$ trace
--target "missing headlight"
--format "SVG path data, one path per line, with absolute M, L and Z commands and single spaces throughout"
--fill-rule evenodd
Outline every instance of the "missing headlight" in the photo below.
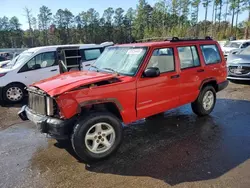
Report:
M 50 97 L 46 97 L 46 101 L 47 115 L 50 116 L 54 115 L 54 108 L 52 107 L 54 107 L 53 103 L 53 99 Z

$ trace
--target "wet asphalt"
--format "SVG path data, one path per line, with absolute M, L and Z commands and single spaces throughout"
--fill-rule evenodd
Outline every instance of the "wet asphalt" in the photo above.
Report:
M 193 114 L 189 105 L 184 106 L 167 112 L 152 119 L 139 121 L 128 126 L 124 129 L 124 140 L 118 152 L 106 160 L 93 164 L 86 164 L 78 160 L 68 142 L 60 144 L 36 131 L 35 126 L 29 122 L 21 122 L 16 115 L 20 106 L 10 107 L 0 107 L 0 187 L 37 187 L 103 187 L 107 188 L 112 187 L 193 187 L 243 187 L 250 188 L 250 149 L 250 83 L 230 83 L 228 88 L 218 93 L 216 107 L 210 116 L 199 118 Z

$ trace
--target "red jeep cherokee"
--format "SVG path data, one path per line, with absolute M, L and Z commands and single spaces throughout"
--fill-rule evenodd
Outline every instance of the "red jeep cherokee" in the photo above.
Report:
M 34 122 L 42 133 L 47 133 L 57 140 L 64 139 L 71 139 L 72 145 L 77 155 L 82 159 L 86 161 L 93 160 L 98 160 L 108 156 L 116 150 L 122 141 L 122 123 L 126 124 L 144 118 L 190 103 L 194 113 L 201 117 L 210 114 L 215 105 L 217 92 L 228 86 L 226 63 L 222 52 L 217 42 L 209 38 L 204 39 L 190 40 L 179 39 L 175 37 L 171 40 L 159 42 L 135 43 L 115 46 L 107 48 L 94 64 L 89 69 L 89 71 L 82 71 L 68 72 L 36 83 L 27 89 L 29 93 L 29 101 L 28 106 L 24 106 L 18 115 L 24 120 L 30 120 Z

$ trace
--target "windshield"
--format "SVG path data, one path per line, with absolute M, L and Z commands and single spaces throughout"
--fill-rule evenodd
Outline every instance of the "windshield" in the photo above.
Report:
M 110 71 L 125 75 L 134 76 L 137 71 L 139 67 L 146 52 L 147 48 L 143 47 L 110 47 L 105 49 L 105 50 L 102 54 L 96 61 L 91 68 L 95 68 L 100 71 Z
M 14 66 L 18 66 L 22 64 L 23 64 L 23 62 L 27 60 L 27 59 L 34 53 L 32 52 L 25 51 L 23 52 L 17 56 L 13 59 L 11 61 L 7 66 L 6 68 L 10 68 Z
M 242 43 L 238 42 L 228 42 L 223 46 L 226 47 L 239 48 Z
M 248 46 L 248 47 L 241 51 L 239 54 L 244 55 L 250 55 L 250 46 Z

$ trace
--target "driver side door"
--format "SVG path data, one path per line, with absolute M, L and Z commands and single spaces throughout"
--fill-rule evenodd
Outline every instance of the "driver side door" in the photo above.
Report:
M 54 51 L 52 52 L 48 52 L 42 53 L 37 55 L 31 59 L 19 70 L 18 75 L 18 79 L 27 86 L 32 84 L 35 82 L 51 77 L 55 75 L 59 74 L 59 68 L 56 61 L 55 57 L 55 53 Z
M 146 69 L 150 67 L 157 67 L 160 71 L 160 75 L 156 77 L 146 77 L 142 75 L 139 79 L 137 83 L 137 98 L 136 102 L 137 114 L 137 118 L 139 119 L 163 112 L 170 109 L 177 107 L 179 105 L 180 85 L 180 79 L 178 67 L 175 60 L 175 49 L 167 47 L 165 48 L 154 49 L 147 66 Z

